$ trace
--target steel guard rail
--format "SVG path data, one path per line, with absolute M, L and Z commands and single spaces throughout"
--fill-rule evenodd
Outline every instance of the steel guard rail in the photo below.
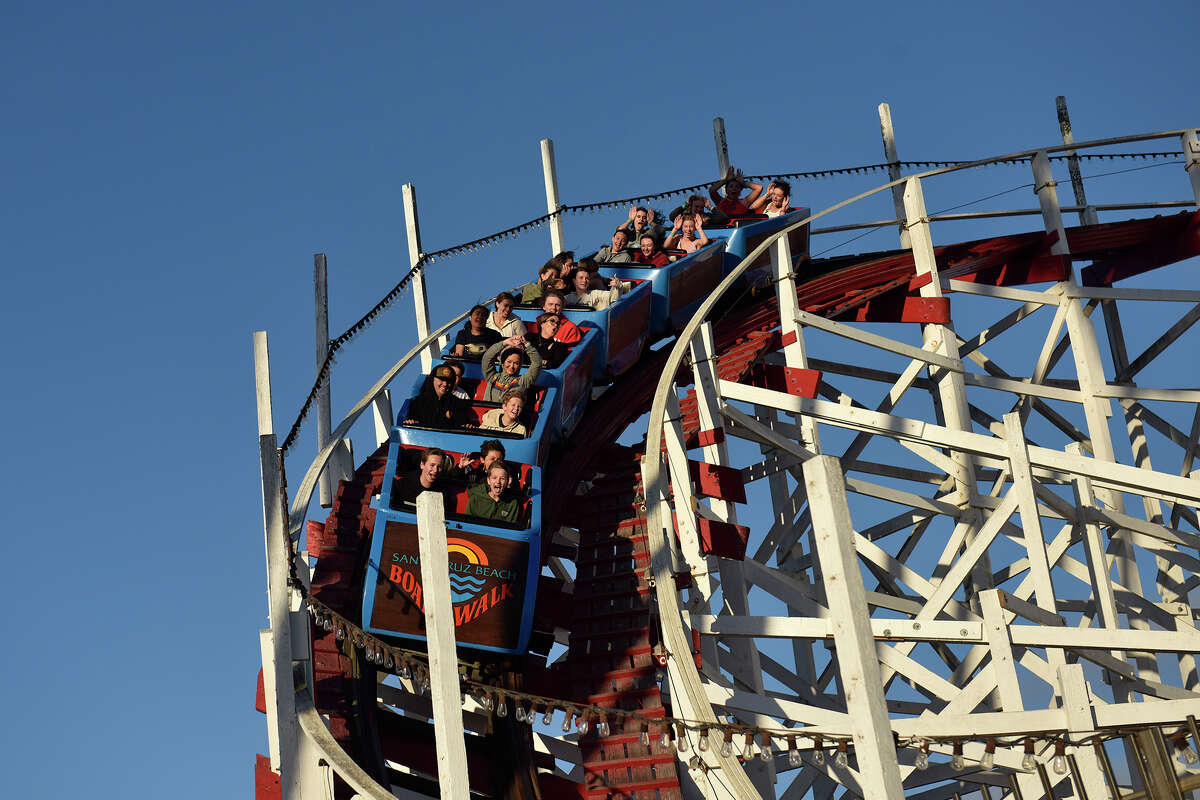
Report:
M 849 198 L 777 231 L 751 251 L 709 295 L 680 332 L 663 368 L 650 410 L 642 471 L 647 508 L 647 534 L 660 620 L 667 652 L 669 674 L 677 677 L 686 705 L 683 715 L 695 720 L 716 725 L 718 721 L 707 698 L 691 655 L 692 645 L 681 617 L 672 569 L 674 558 L 673 526 L 668 524 L 671 512 L 665 500 L 669 495 L 662 455 L 663 427 L 669 394 L 691 343 L 713 307 L 755 260 L 779 239 L 821 217 L 915 178 L 921 179 L 979 167 L 1000 161 L 1068 150 L 1079 150 L 1128 142 L 1177 137 L 1198 129 L 1186 128 L 1177 130 L 1112 138 L 1027 150 L 931 170 L 897 179 Z M 709 753 L 721 767 L 719 778 L 715 777 L 733 797 L 755 797 L 757 792 L 735 756 L 722 756 L 717 748 Z M 708 771 L 708 780 L 714 780 L 715 771 Z

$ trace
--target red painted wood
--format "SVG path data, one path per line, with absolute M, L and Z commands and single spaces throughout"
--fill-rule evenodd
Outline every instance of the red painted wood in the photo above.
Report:
M 718 444 L 725 441 L 725 436 L 723 428 L 716 428 L 710 430 L 700 431 L 697 435 L 697 446 L 702 447 Z
M 801 397 L 815 398 L 822 373 L 817 370 L 788 367 L 783 365 L 756 363 L 749 370 L 745 381 L 750 385 Z
M 1117 281 L 1200 254 L 1200 211 L 1194 213 L 1163 218 L 1155 234 L 1109 257 L 1096 260 L 1093 264 L 1081 271 L 1081 283 L 1086 286 L 1110 286 Z
M 316 558 L 320 558 L 322 554 L 325 534 L 325 523 L 312 520 L 306 520 L 306 545 L 310 556 Z
M 282 792 L 280 782 L 280 776 L 271 770 L 269 758 L 257 753 L 254 771 L 255 783 L 255 800 L 282 800 Z
M 702 517 L 697 517 L 697 523 L 702 553 L 738 560 L 744 560 L 749 530 L 746 526 L 737 525 L 712 520 Z
M 256 710 L 265 714 L 266 712 L 265 688 L 264 683 L 264 673 L 261 667 L 257 676 L 257 684 L 255 706 Z
M 745 487 L 740 470 L 730 467 L 689 460 L 688 465 L 689 473 L 697 493 L 704 496 L 721 499 L 729 502 L 746 503 Z
M 849 319 L 859 322 L 906 322 L 926 324 L 949 324 L 951 320 L 949 299 L 944 297 L 934 298 L 914 297 L 896 293 L 891 293 L 871 300 L 853 310 L 849 316 L 843 316 L 838 319 Z

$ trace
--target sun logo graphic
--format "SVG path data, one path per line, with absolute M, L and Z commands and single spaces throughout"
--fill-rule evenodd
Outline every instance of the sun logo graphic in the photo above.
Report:
M 447 538 L 448 554 L 451 558 L 450 567 L 450 582 L 452 602 L 456 604 L 468 602 L 480 594 L 486 583 L 486 579 L 477 573 L 476 567 L 487 567 L 489 563 L 486 554 L 477 544 L 460 538 Z M 465 564 L 453 558 L 457 555 L 465 559 Z

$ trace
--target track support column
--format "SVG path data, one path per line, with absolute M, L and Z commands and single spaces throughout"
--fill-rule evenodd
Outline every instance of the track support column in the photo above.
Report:
M 438 781 L 442 800 L 469 800 L 469 781 L 466 769 L 466 751 L 449 577 L 447 541 L 442 495 L 435 492 L 422 492 L 416 500 L 422 586 L 426 603 L 427 640 L 430 669 L 430 687 L 437 758 Z
M 547 212 L 551 215 L 549 222 L 552 256 L 564 251 L 564 236 L 559 196 L 553 143 L 551 139 L 547 138 L 540 141 L 547 205 Z
M 730 166 L 730 161 L 728 147 L 725 130 L 724 120 L 721 116 L 713 119 L 713 127 L 716 152 L 718 167 L 718 177 L 723 178 L 726 174 Z
M 287 582 L 290 551 L 283 499 L 281 458 L 273 428 L 268 346 L 266 331 L 256 331 L 253 336 L 267 577 L 269 628 L 264 635 L 264 681 L 267 698 L 268 735 L 272 768 L 280 773 L 283 798 L 301 798 L 300 753 L 302 736 L 296 714 L 291 633 L 291 591 Z
M 889 103 L 879 103 L 878 109 L 885 156 L 888 166 L 889 181 L 896 181 L 902 178 Z M 897 218 L 901 220 L 905 220 L 904 185 L 898 184 L 892 187 L 892 195 Z M 900 246 L 906 249 L 911 245 L 907 226 L 902 222 L 898 225 Z
M 1181 137 L 1181 141 L 1184 157 L 1185 167 L 1190 179 L 1196 205 L 1200 208 L 1200 138 L 1195 130 L 1184 133 Z
M 410 263 L 410 267 L 415 267 L 421 262 L 422 254 L 414 184 L 403 184 L 402 189 Z M 424 276 L 424 267 L 420 267 L 412 276 L 411 282 L 414 300 L 418 342 L 431 333 L 427 293 Z M 436 342 L 431 344 L 419 354 L 423 373 L 430 373 L 436 350 Z
M 813 521 L 814 541 L 823 576 L 829 609 L 839 609 L 830 620 L 848 715 L 854 726 L 853 738 L 864 797 L 902 800 L 904 793 L 883 689 L 882 678 L 854 540 L 857 535 L 852 527 L 841 467 L 836 457 L 819 455 L 805 463 L 804 474 Z
M 325 253 L 314 254 L 314 282 L 316 353 L 316 368 L 319 372 L 324 364 L 330 350 L 328 315 L 327 261 Z M 325 509 L 331 506 L 337 482 L 351 476 L 353 459 L 347 459 L 344 449 L 340 447 L 333 451 L 321 475 L 319 504 Z M 331 375 L 327 375 L 318 391 L 316 404 L 317 450 L 318 455 L 329 442 L 332 428 L 331 419 Z

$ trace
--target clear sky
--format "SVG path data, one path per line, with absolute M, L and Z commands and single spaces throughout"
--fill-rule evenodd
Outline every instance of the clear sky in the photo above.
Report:
M 277 429 L 286 430 L 313 378 L 311 254 L 329 254 L 332 330 L 340 331 L 393 285 L 408 264 L 400 185 L 417 186 L 426 251 L 510 226 L 545 212 L 538 139 L 554 138 L 563 203 L 591 202 L 693 184 L 715 177 L 711 119 L 725 117 L 733 161 L 751 175 L 881 162 L 876 104 L 891 102 L 902 159 L 973 158 L 1058 142 L 1054 96 L 1067 95 L 1079 140 L 1200 124 L 1195 86 L 1197 3 L 836 3 L 518 4 L 370 3 L 38 3 L 7 0 L 1 37 L 4 280 L 0 311 L 7 347 L 3 484 L 7 508 L 7 643 L 2 664 L 6 793 L 16 797 L 239 797 L 252 792 L 253 754 L 266 751 L 265 720 L 253 710 L 259 629 L 267 620 L 250 332 L 270 331 Z M 550 253 L 544 230 L 509 246 L 438 265 L 428 280 L 434 319 L 524 280 Z M 411 303 L 406 296 L 382 323 L 349 348 L 334 379 L 335 411 L 343 412 L 412 341 Z M 593 250 L 622 213 L 567 218 L 568 245 Z M 884 179 L 797 185 L 792 200 L 818 208 Z M 894 234 L 860 241 L 864 250 L 892 247 Z M 1000 187 L 1030 180 L 1021 170 L 995 179 Z M 1179 171 L 1171 199 L 1186 199 L 1188 184 Z

